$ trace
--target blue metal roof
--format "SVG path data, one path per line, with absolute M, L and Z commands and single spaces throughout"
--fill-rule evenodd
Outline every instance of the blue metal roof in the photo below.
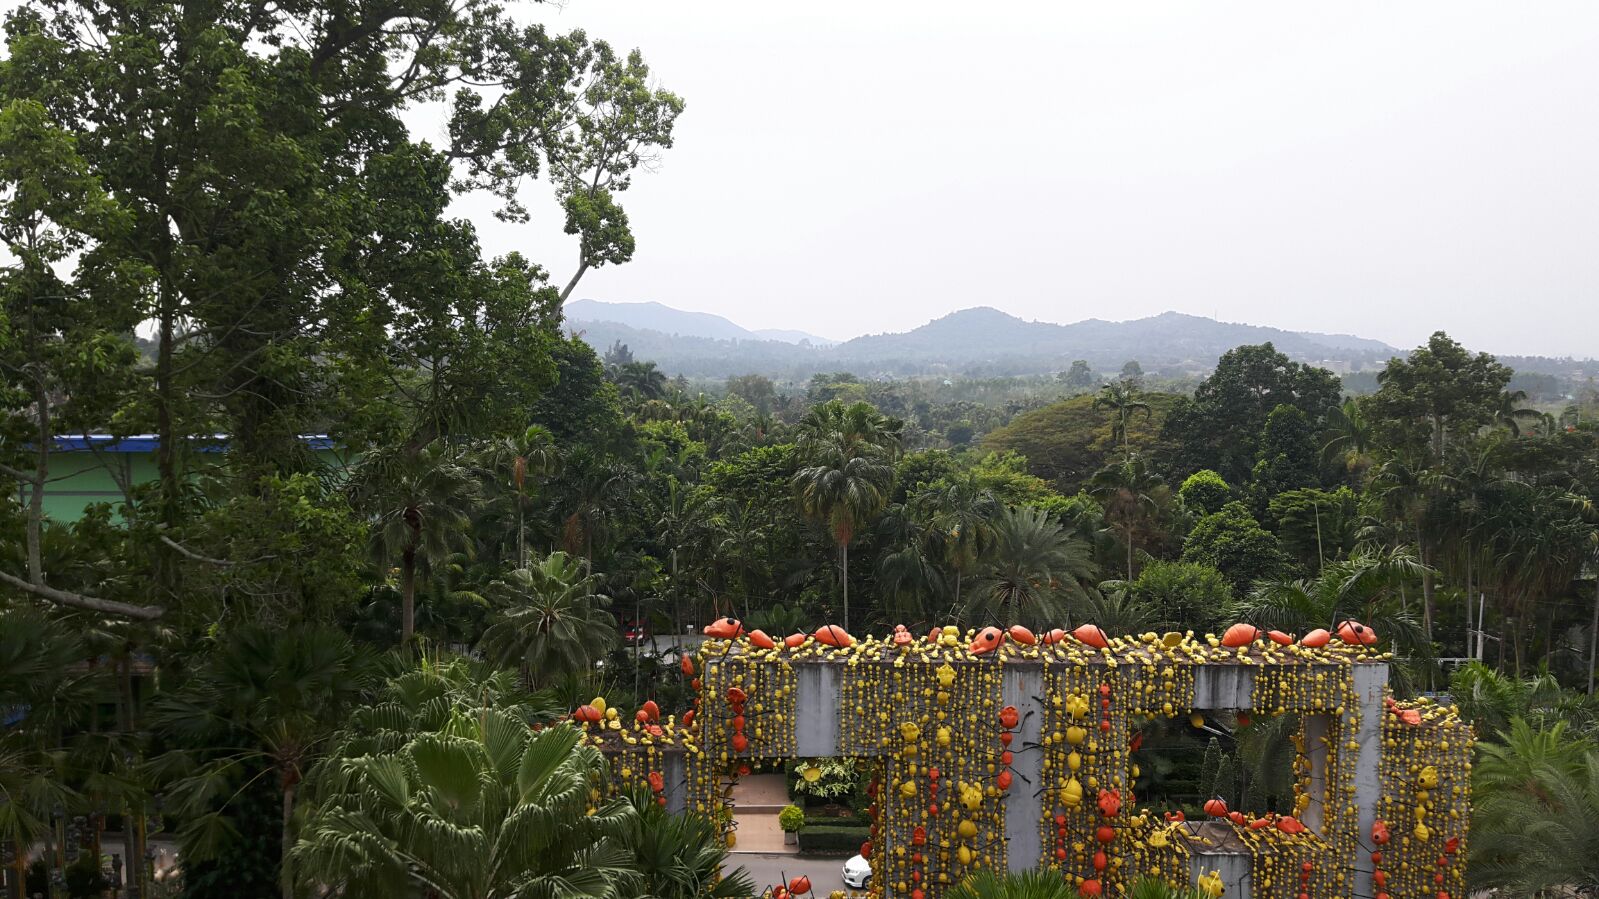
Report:
M 57 451 L 68 452 L 87 451 L 91 449 L 103 452 L 137 454 L 154 453 L 159 447 L 159 436 L 144 434 L 119 438 L 112 435 L 65 436 L 57 437 L 54 442 Z M 227 435 L 212 435 L 208 437 L 196 438 L 202 452 L 220 452 L 226 448 Z M 301 438 L 311 450 L 328 450 L 334 447 L 334 440 L 326 435 L 306 435 Z

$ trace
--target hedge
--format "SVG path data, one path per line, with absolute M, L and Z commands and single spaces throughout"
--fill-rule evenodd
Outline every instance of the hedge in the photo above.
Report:
M 849 857 L 859 852 L 861 844 L 870 839 L 870 828 L 865 826 L 837 826 L 820 825 L 807 827 L 799 833 L 799 848 L 803 854 L 829 857 Z
M 804 820 L 806 829 L 814 827 L 869 827 L 871 822 L 867 816 L 860 814 L 855 815 L 835 816 L 806 815 Z

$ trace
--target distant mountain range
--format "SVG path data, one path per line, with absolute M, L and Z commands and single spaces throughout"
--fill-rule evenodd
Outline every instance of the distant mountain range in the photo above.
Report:
M 724 317 L 713 314 L 681 310 L 656 302 L 623 303 L 578 299 L 568 303 L 564 310 L 569 322 L 600 322 L 625 325 L 637 329 L 654 331 L 673 336 L 709 338 L 719 340 L 768 340 L 794 344 L 807 343 L 817 346 L 832 346 L 839 342 L 796 330 L 773 329 L 753 330 L 745 329 Z
M 777 378 L 802 379 L 815 372 L 847 370 L 864 377 L 960 374 L 971 376 L 1024 375 L 1063 370 L 1080 358 L 1099 371 L 1118 371 L 1126 361 L 1137 360 L 1146 372 L 1180 375 L 1208 372 L 1222 353 L 1239 345 L 1270 342 L 1289 357 L 1346 372 L 1377 367 L 1401 351 L 1379 341 L 1352 336 L 1299 332 L 1215 320 L 1172 312 L 1122 323 L 1091 319 L 1067 325 L 1025 320 L 985 306 L 958 311 L 906 332 L 867 335 L 837 344 L 800 332 L 759 332 L 746 329 L 720 316 L 679 310 L 657 303 L 606 303 L 582 299 L 566 305 L 567 326 L 602 352 L 614 342 L 626 343 L 636 358 L 654 360 L 665 372 L 693 377 L 720 377 L 756 372 Z

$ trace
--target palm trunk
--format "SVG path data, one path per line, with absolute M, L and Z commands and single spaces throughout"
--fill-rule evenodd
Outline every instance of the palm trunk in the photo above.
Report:
M 297 789 L 297 781 L 286 783 L 283 788 L 282 805 L 282 820 L 280 858 L 280 882 L 282 899 L 294 899 L 293 883 L 289 866 L 289 858 L 292 847 L 292 819 Z
M 1595 689 L 1595 663 L 1596 653 L 1599 653 L 1599 567 L 1596 567 L 1595 588 L 1595 601 L 1593 614 L 1590 626 L 1590 644 L 1587 693 L 1591 696 Z
M 402 555 L 402 644 L 409 644 L 414 635 L 415 627 L 415 551 L 407 548 Z
M 840 543 L 841 559 L 841 578 L 843 602 L 844 629 L 847 633 L 850 628 L 848 572 L 848 541 Z
M 142 815 L 142 810 L 136 812 L 134 806 L 130 804 L 125 809 L 123 828 L 125 862 L 123 871 L 129 899 L 143 899 L 143 854 L 139 842 L 135 814 Z
M 1433 573 L 1429 570 L 1425 570 L 1422 576 L 1423 598 L 1423 628 L 1426 639 L 1431 643 L 1433 636 L 1434 591 Z M 1421 527 L 1417 525 L 1416 532 L 1418 559 L 1423 566 L 1427 566 L 1426 546 Z
M 1126 551 L 1127 581 L 1130 583 L 1133 579 L 1134 548 L 1131 529 L 1126 534 L 1126 542 L 1127 546 Z

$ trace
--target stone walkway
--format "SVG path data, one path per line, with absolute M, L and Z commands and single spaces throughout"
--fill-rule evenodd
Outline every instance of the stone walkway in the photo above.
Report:
M 781 774 L 759 774 L 740 778 L 733 791 L 732 797 L 735 821 L 737 825 L 735 851 L 784 855 L 797 853 L 798 845 L 784 845 L 784 835 L 778 823 L 779 811 L 789 804 L 785 776 Z

